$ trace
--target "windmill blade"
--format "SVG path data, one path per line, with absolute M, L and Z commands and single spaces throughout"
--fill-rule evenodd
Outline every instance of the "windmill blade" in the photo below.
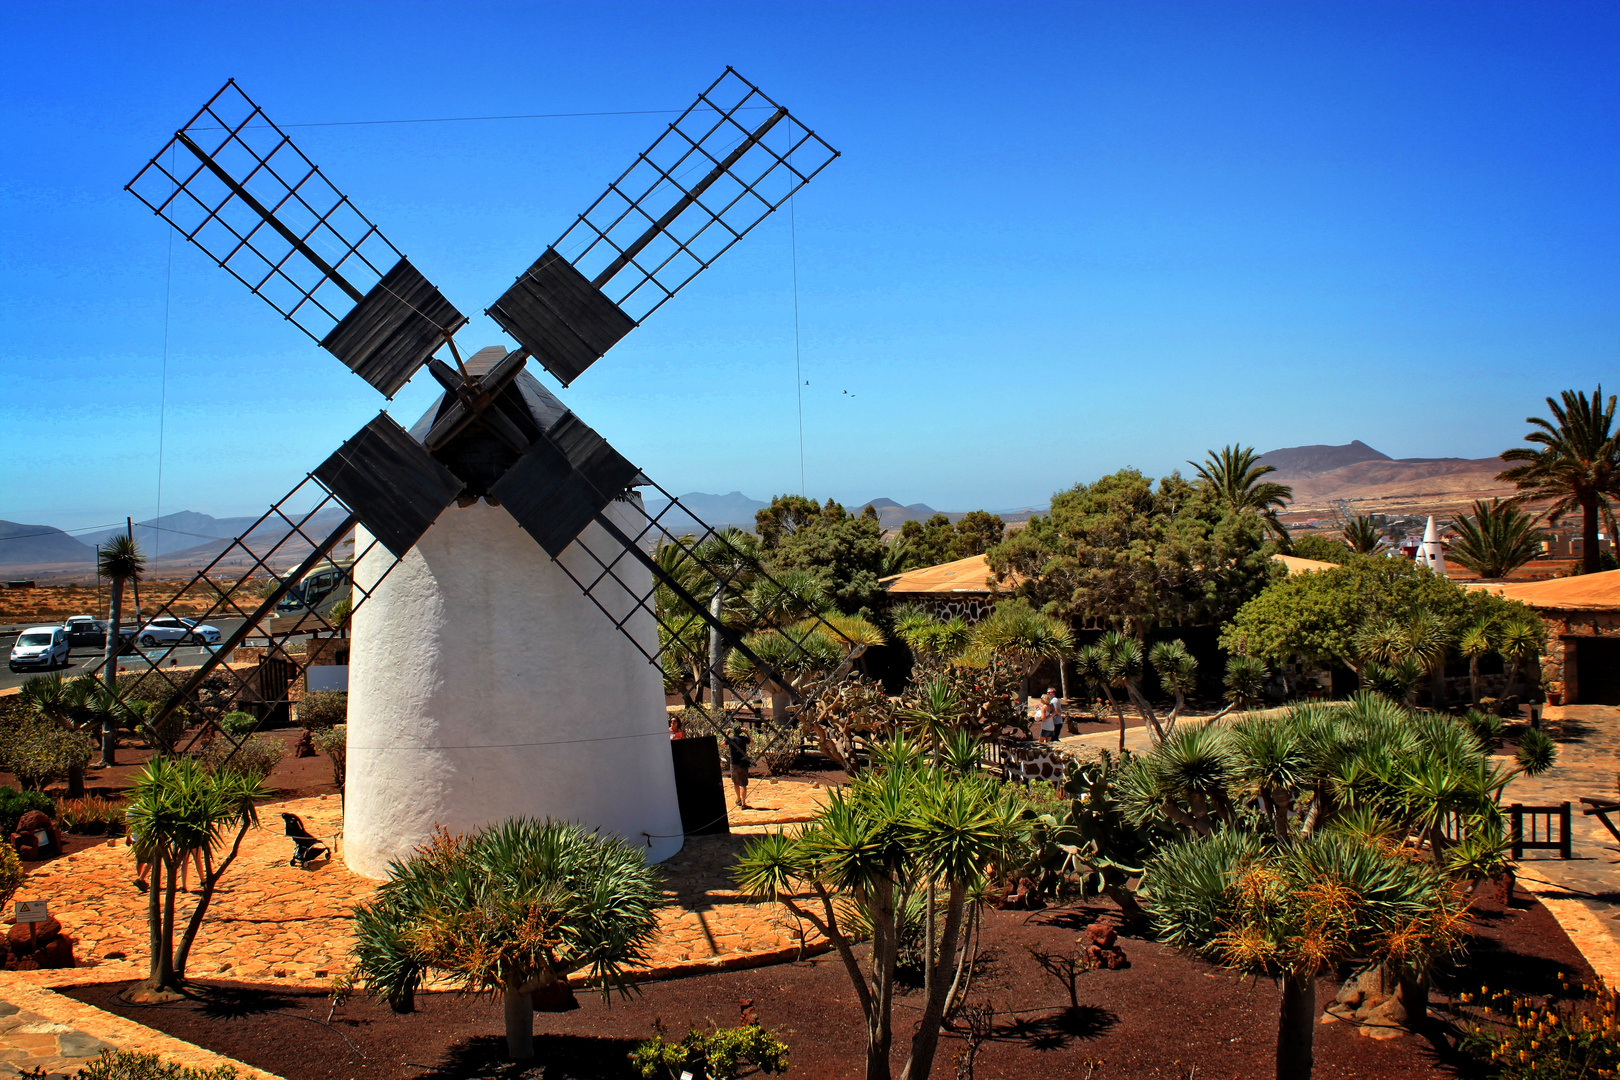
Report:
M 291 650 L 293 638 L 336 636 L 342 629 L 318 603 L 285 626 L 272 625 L 277 604 L 298 588 L 306 575 L 317 569 L 334 572 L 336 581 L 326 601 L 348 594 L 351 614 L 367 600 L 400 560 L 390 560 L 375 582 L 363 587 L 353 579 L 353 566 L 380 544 L 372 539 L 364 549 L 345 553 L 341 549 L 354 543 L 355 513 L 316 480 L 308 477 L 267 511 L 146 619 L 190 615 L 198 621 L 241 619 L 196 668 L 177 668 L 173 652 L 190 644 L 181 642 L 120 659 L 116 696 L 124 704 L 143 700 L 154 704 L 141 720 L 153 745 L 169 751 L 187 749 L 210 735 L 228 740 L 233 756 L 240 740 L 219 727 L 218 720 L 227 710 L 250 711 L 258 716 L 258 725 L 286 712 L 293 694 L 303 687 L 314 649 Z M 201 722 L 183 747 L 165 735 L 167 717 L 179 711 Z M 242 663 L 237 649 L 248 641 L 261 641 L 254 663 Z M 194 598 L 200 595 L 211 600 L 199 616 L 194 613 Z M 124 666 L 139 669 L 124 674 Z
M 466 319 L 231 80 L 159 151 L 126 188 L 253 292 L 390 399 Z
M 356 518 L 396 557 L 402 557 L 462 491 L 464 483 L 386 414 L 382 412 L 315 469 L 313 476 L 350 506 Z
M 835 159 L 839 153 L 730 67 L 696 100 L 486 312 L 566 385 Z

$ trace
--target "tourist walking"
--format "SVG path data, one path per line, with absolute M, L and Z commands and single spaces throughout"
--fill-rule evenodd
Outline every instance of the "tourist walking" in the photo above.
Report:
M 1049 733 L 1048 737 L 1052 742 L 1061 737 L 1063 724 L 1061 700 L 1055 688 L 1049 687 L 1046 694 L 1045 715 L 1046 727 Z
M 749 751 L 751 740 L 741 725 L 735 725 L 729 734 L 724 737 L 729 752 L 731 775 L 738 809 L 748 810 L 748 785 L 751 762 Z

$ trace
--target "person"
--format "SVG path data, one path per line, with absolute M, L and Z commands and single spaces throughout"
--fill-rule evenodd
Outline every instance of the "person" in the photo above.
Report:
M 1051 741 L 1055 741 L 1062 735 L 1062 710 L 1061 701 L 1055 688 L 1048 687 L 1046 701 L 1046 722 L 1050 733 L 1049 737 Z
M 684 739 L 684 727 L 679 715 L 671 715 L 669 719 L 669 737 L 671 741 Z
M 740 724 L 734 726 L 725 738 L 729 753 L 731 774 L 737 806 L 741 810 L 749 810 L 747 793 L 751 760 L 748 753 L 751 740 Z

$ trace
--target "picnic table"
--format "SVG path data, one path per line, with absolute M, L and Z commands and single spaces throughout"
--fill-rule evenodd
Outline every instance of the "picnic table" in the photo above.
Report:
M 1616 840 L 1620 842 L 1620 830 L 1608 815 L 1612 813 L 1620 813 L 1620 799 L 1608 797 L 1581 797 L 1580 801 L 1587 806 L 1582 812 L 1584 816 L 1595 816 Z

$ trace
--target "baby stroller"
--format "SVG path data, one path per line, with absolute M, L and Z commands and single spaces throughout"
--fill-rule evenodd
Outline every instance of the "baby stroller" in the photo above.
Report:
M 301 819 L 295 814 L 284 812 L 280 814 L 285 822 L 286 836 L 294 841 L 296 847 L 295 852 L 287 865 L 307 868 L 310 861 L 322 857 L 330 858 L 330 850 L 310 833 Z

